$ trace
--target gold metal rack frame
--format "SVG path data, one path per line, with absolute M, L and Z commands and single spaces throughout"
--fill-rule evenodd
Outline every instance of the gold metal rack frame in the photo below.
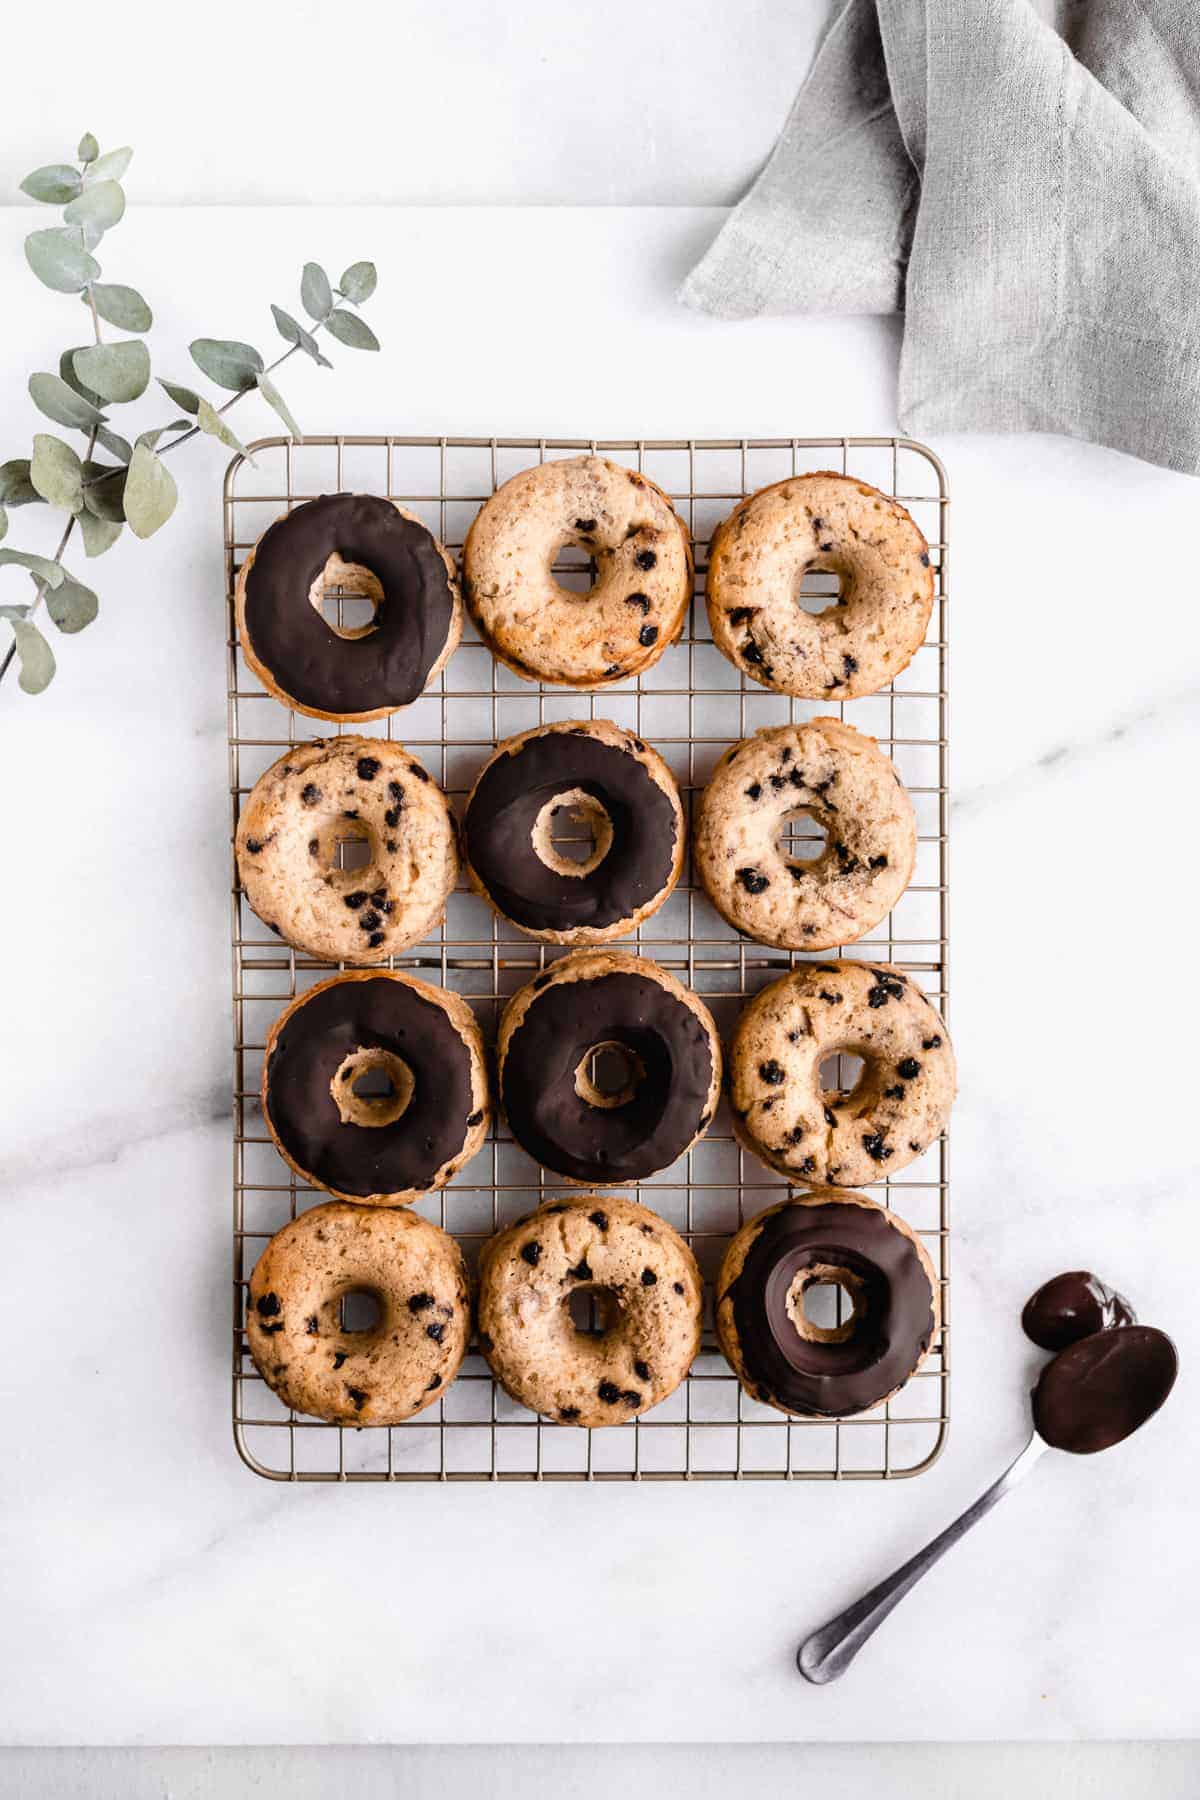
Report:
M 882 926 L 840 954 L 898 963 L 943 1010 L 947 1004 L 948 496 L 944 468 L 928 448 L 900 437 L 717 440 L 321 437 L 261 440 L 229 466 L 224 492 L 231 832 L 254 781 L 287 747 L 342 730 L 403 740 L 441 782 L 457 812 L 496 742 L 542 722 L 609 717 L 654 744 L 692 800 L 725 747 L 759 728 L 835 712 L 876 739 L 895 762 L 916 807 L 920 845 L 912 884 Z M 295 996 L 331 974 L 332 967 L 290 950 L 253 915 L 234 878 L 232 895 L 234 1114 L 232 1402 L 235 1443 L 247 1466 L 268 1479 L 298 1481 L 864 1480 L 909 1477 L 929 1468 L 943 1446 L 949 1417 L 948 1147 L 944 1139 L 900 1173 L 870 1189 L 920 1233 L 941 1280 L 943 1329 L 923 1367 L 887 1404 L 852 1420 L 791 1419 L 746 1397 L 719 1352 L 711 1328 L 711 1284 L 727 1242 L 743 1221 L 783 1196 L 787 1184 L 735 1144 L 724 1102 L 706 1136 L 673 1167 L 626 1192 L 668 1219 L 692 1245 L 707 1283 L 704 1344 L 689 1376 L 672 1397 L 631 1423 L 589 1432 L 536 1417 L 508 1398 L 473 1348 L 441 1401 L 401 1427 L 340 1428 L 288 1411 L 259 1377 L 245 1347 L 245 1283 L 269 1236 L 325 1195 L 302 1184 L 275 1151 L 258 1102 L 263 1048 L 269 1025 Z M 479 507 L 506 479 L 535 461 L 594 452 L 643 471 L 669 494 L 696 541 L 697 595 L 686 632 L 644 676 L 589 694 L 529 683 L 498 664 L 468 624 L 461 645 L 425 696 L 383 721 L 341 728 L 292 712 L 266 694 L 240 654 L 233 615 L 236 570 L 270 521 L 305 500 L 337 490 L 372 492 L 402 501 L 456 554 Z M 879 487 L 907 506 L 929 540 L 937 594 L 927 640 L 906 670 L 881 694 L 840 703 L 790 700 L 749 682 L 712 646 L 703 597 L 709 537 L 738 499 L 771 482 L 814 469 L 836 469 Z M 716 915 L 689 869 L 670 900 L 620 945 L 662 963 L 705 1000 L 726 1037 L 746 999 L 803 958 L 749 942 Z M 530 940 L 460 886 L 439 930 L 389 963 L 461 993 L 472 1004 L 491 1043 L 505 999 L 562 950 Z M 484 1148 L 447 1188 L 417 1206 L 460 1241 L 472 1267 L 486 1237 L 563 1186 L 533 1162 L 499 1123 Z M 358 625 L 369 602 L 331 590 L 322 605 L 331 621 Z M 836 591 L 836 576 L 809 576 L 800 603 L 818 611 Z M 588 585 L 588 564 L 564 553 L 559 578 L 578 589 Z M 827 1087 L 853 1087 L 852 1057 L 825 1071 Z

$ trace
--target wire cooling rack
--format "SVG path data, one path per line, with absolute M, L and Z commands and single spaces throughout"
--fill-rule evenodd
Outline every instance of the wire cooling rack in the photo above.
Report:
M 691 802 L 726 745 L 763 727 L 835 712 L 877 739 L 896 764 L 916 808 L 920 844 L 912 883 L 885 923 L 843 954 L 898 963 L 943 1010 L 947 1002 L 948 494 L 943 466 L 925 446 L 899 437 L 715 440 L 347 437 L 261 440 L 229 466 L 225 486 L 231 832 L 253 782 L 287 747 L 341 731 L 402 739 L 441 782 L 459 814 L 475 775 L 499 740 L 545 721 L 602 717 L 633 729 L 661 751 Z M 894 1479 L 922 1473 L 940 1453 L 948 1424 L 948 1148 L 945 1140 L 871 1192 L 906 1218 L 923 1239 L 941 1281 L 943 1329 L 922 1369 L 887 1405 L 848 1421 L 792 1420 L 746 1397 L 717 1349 L 711 1326 L 711 1284 L 727 1242 L 744 1220 L 784 1196 L 787 1184 L 735 1143 L 724 1101 L 707 1135 L 673 1167 L 626 1191 L 663 1216 L 691 1242 L 707 1284 L 703 1348 L 686 1382 L 662 1404 L 628 1424 L 587 1431 L 540 1419 L 507 1398 L 474 1348 L 442 1400 L 405 1425 L 351 1430 L 288 1411 L 257 1374 L 245 1346 L 245 1283 L 269 1236 L 325 1195 L 298 1181 L 269 1141 L 258 1100 L 263 1048 L 269 1025 L 296 995 L 329 976 L 332 967 L 285 948 L 252 913 L 234 879 L 232 900 L 234 1061 L 233 1425 L 240 1456 L 260 1476 L 291 1481 L 837 1480 Z M 642 470 L 671 496 L 696 541 L 697 596 L 686 633 L 644 676 L 591 694 L 529 684 L 494 661 L 471 627 L 437 682 L 420 700 L 384 721 L 340 728 L 290 711 L 265 693 L 239 651 L 232 602 L 237 568 L 268 523 L 296 504 L 330 491 L 370 491 L 403 502 L 456 553 L 479 506 L 501 483 L 533 461 L 594 452 Z M 711 645 L 703 597 L 708 538 L 739 498 L 785 476 L 820 468 L 841 470 L 892 494 L 909 509 L 929 540 L 937 596 L 927 640 L 904 673 L 881 694 L 845 702 L 791 700 L 750 683 Z M 750 943 L 717 916 L 688 869 L 670 901 L 621 946 L 655 959 L 705 999 L 725 1039 L 746 999 L 803 958 Z M 472 1003 L 490 1043 L 505 1000 L 562 950 L 527 939 L 462 887 L 451 896 L 442 928 L 389 963 L 456 991 Z M 472 1266 L 486 1237 L 563 1186 L 531 1161 L 501 1125 L 451 1185 L 416 1208 L 456 1236 Z M 321 603 L 329 621 L 352 627 L 370 616 L 370 601 L 331 589 Z M 800 602 L 817 612 L 836 590 L 836 576 L 810 575 Z M 587 586 L 588 565 L 565 554 L 558 574 L 566 586 Z M 853 1086 L 853 1057 L 823 1071 L 828 1088 Z

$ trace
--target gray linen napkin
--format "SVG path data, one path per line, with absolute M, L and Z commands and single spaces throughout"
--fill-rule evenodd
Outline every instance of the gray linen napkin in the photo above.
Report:
M 680 291 L 685 304 L 730 320 L 766 313 L 905 311 L 898 412 L 905 432 L 1049 430 L 1087 438 L 1188 473 L 1200 473 L 1200 0 L 1063 0 L 1044 17 L 1026 0 L 849 0 L 838 7 L 769 162 Z

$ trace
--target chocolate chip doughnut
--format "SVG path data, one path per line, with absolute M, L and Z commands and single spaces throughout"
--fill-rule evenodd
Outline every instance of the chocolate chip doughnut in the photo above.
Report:
M 831 963 L 805 962 L 758 993 L 739 1017 L 730 1048 L 731 1097 L 735 1132 L 744 1145 L 784 1175 L 810 1182 L 851 1186 L 896 1173 L 927 1149 L 945 1128 L 956 1087 L 955 1057 L 943 1020 L 914 982 L 893 966 L 845 960 Z M 821 1079 L 821 1063 L 841 1051 L 863 1058 L 862 1078 L 850 1093 L 824 1092 Z
M 250 1279 L 246 1318 L 247 1344 L 259 1372 L 287 1407 L 331 1422 L 358 1426 L 399 1424 L 435 1401 L 457 1374 L 467 1345 L 470 1322 L 466 1268 L 459 1248 L 444 1231 L 410 1210 L 356 1206 L 334 1200 L 303 1213 L 277 1233 L 265 1247 Z M 348 1330 L 341 1325 L 341 1302 L 347 1294 L 367 1294 L 380 1309 L 375 1324 L 366 1330 Z
M 502 1015 L 497 1048 L 500 1098 L 514 1137 L 542 1166 L 579 1183 L 636 1182 L 675 1162 L 708 1126 L 721 1089 L 721 1050 L 713 1018 L 699 999 L 653 962 L 618 951 L 576 951 L 556 962 L 513 996 Z M 590 1064 L 597 1049 L 615 1051 L 625 1067 L 626 1082 L 615 1091 L 603 1091 L 593 1083 Z
M 742 501 L 719 527 L 711 543 L 706 595 L 713 641 L 736 666 L 760 684 L 797 697 L 842 699 L 874 693 L 906 667 L 923 641 L 933 604 L 934 583 L 927 541 L 905 508 L 874 488 L 850 477 L 823 471 L 772 484 Z M 818 615 L 808 613 L 797 601 L 801 580 L 809 570 L 835 572 L 843 583 L 840 598 Z
M 350 1201 L 399 1206 L 445 1184 L 478 1151 L 486 1135 L 490 1111 L 483 1040 L 471 1008 L 461 997 L 402 973 L 380 972 L 337 975 L 299 995 L 272 1026 L 266 1040 L 261 1087 L 263 1114 L 272 1138 L 287 1162 L 307 1182 Z M 392 1089 L 374 1097 L 356 1091 L 358 1084 L 371 1077 Z
M 716 1328 L 721 1348 L 749 1396 L 790 1415 L 844 1417 L 870 1410 L 890 1397 L 920 1366 L 940 1325 L 939 1284 L 924 1246 L 903 1220 L 863 1195 L 823 1188 L 775 1204 L 746 1223 L 728 1247 L 717 1282 Z M 804 1292 L 817 1284 L 841 1287 L 850 1305 L 849 1316 L 838 1326 L 821 1327 L 805 1316 Z
M 478 1306 L 479 1344 L 495 1376 L 514 1399 L 543 1416 L 584 1428 L 622 1424 L 666 1398 L 684 1378 L 700 1346 L 702 1286 L 694 1256 L 679 1235 L 653 1211 L 625 1199 L 585 1195 L 543 1206 L 491 1239 L 481 1253 Z M 576 1328 L 569 1306 L 573 1296 L 593 1297 L 602 1329 L 596 1336 Z
M 596 687 L 644 673 L 679 635 L 690 605 L 693 573 L 689 534 L 664 493 L 644 476 L 595 455 L 541 463 L 511 478 L 486 502 L 469 529 L 462 556 L 463 592 L 479 631 L 496 656 L 525 679 L 578 687 Z M 595 583 L 587 593 L 575 593 L 556 582 L 553 562 L 567 544 L 580 547 L 596 565 Z
M 646 742 L 606 721 L 558 723 L 529 730 L 502 743 L 477 778 L 464 815 L 463 843 L 470 882 L 501 914 L 531 936 L 555 943 L 597 944 L 630 932 L 662 905 L 679 879 L 685 852 L 685 829 L 678 789 L 665 762 Z M 586 860 L 574 861 L 557 850 L 552 838 L 555 817 L 564 814 L 578 826 L 590 825 L 594 844 Z
M 290 749 L 260 777 L 242 809 L 235 842 L 238 876 L 248 901 L 260 918 L 294 947 L 326 960 L 373 965 L 422 938 L 439 919 L 458 872 L 455 825 L 444 795 L 420 763 L 397 742 L 346 736 Z M 369 845 L 370 863 L 354 868 L 336 867 L 337 843 L 357 837 Z
M 783 948 L 823 949 L 856 941 L 887 915 L 912 876 L 918 838 L 912 804 L 892 764 L 871 739 L 833 718 L 765 729 L 729 749 L 719 761 L 700 801 L 693 847 L 698 875 L 714 906 L 731 924 L 757 941 Z M 810 816 L 827 834 L 827 844 L 814 861 L 800 861 L 783 853 L 777 841 L 786 820 L 799 812 Z
M 238 574 L 235 595 L 238 629 L 244 657 L 268 691 L 289 708 L 323 720 L 364 721 L 382 717 L 417 698 L 440 671 L 461 637 L 463 612 L 453 560 L 422 522 L 395 502 L 375 496 L 343 493 L 315 498 L 275 521 L 252 548 Z M 335 584 L 375 602 L 374 620 L 355 628 L 336 628 L 324 619 L 317 604 L 323 586 Z

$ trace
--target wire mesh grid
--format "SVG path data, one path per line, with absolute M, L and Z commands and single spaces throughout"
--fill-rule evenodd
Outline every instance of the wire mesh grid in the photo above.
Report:
M 440 780 L 459 816 L 474 776 L 500 740 L 543 722 L 607 717 L 652 742 L 673 769 L 690 807 L 727 744 L 766 727 L 834 712 L 875 737 L 895 762 L 916 807 L 919 841 L 914 880 L 889 917 L 867 937 L 835 954 L 896 962 L 944 1009 L 947 1001 L 948 494 L 943 466 L 928 448 L 900 437 L 715 440 L 331 437 L 263 440 L 229 466 L 225 487 L 231 831 L 255 779 L 290 746 L 342 732 L 401 739 Z M 400 1427 L 341 1428 L 288 1411 L 259 1377 L 243 1333 L 246 1281 L 269 1236 L 325 1195 L 300 1181 L 278 1155 L 262 1122 L 259 1087 L 266 1030 L 286 1005 L 333 968 L 286 947 L 252 913 L 234 880 L 232 896 L 234 1060 L 233 1424 L 239 1454 L 258 1475 L 288 1481 L 854 1480 L 911 1477 L 931 1466 L 946 1438 L 949 1391 L 948 1146 L 944 1138 L 903 1171 L 869 1190 L 907 1219 L 927 1246 L 941 1285 L 943 1326 L 922 1369 L 885 1405 L 852 1420 L 791 1419 L 746 1397 L 715 1346 L 711 1283 L 726 1245 L 743 1220 L 783 1197 L 787 1184 L 735 1143 L 725 1101 L 704 1138 L 670 1169 L 622 1190 L 662 1215 L 690 1241 L 706 1281 L 703 1347 L 687 1379 L 670 1398 L 631 1423 L 588 1432 L 534 1416 L 503 1393 L 473 1345 L 456 1380 L 437 1404 Z M 502 482 L 534 461 L 594 452 L 643 471 L 669 494 L 696 541 L 696 597 L 686 632 L 643 677 L 588 694 L 530 684 L 495 662 L 470 626 L 437 682 L 415 703 L 384 721 L 339 728 L 293 712 L 266 694 L 240 654 L 232 610 L 236 569 L 271 520 L 319 493 L 350 490 L 383 494 L 407 505 L 457 555 L 475 511 Z M 770 482 L 821 467 L 853 475 L 900 499 L 928 537 L 937 595 L 925 644 L 888 690 L 846 703 L 793 701 L 750 683 L 712 646 L 703 599 L 708 539 L 739 498 Z M 689 869 L 666 905 L 620 944 L 667 967 L 706 1000 L 725 1039 L 746 999 L 804 958 L 747 941 L 714 912 Z M 505 1000 L 563 950 L 528 939 L 460 885 L 438 930 L 388 963 L 463 994 L 491 1044 Z M 458 1239 L 472 1268 L 485 1238 L 565 1186 L 532 1162 L 498 1121 L 486 1145 L 451 1184 L 416 1207 Z M 332 588 L 321 601 L 330 622 L 358 626 L 369 603 Z M 815 612 L 829 602 L 837 578 L 809 576 L 799 602 Z M 555 571 L 566 586 L 586 587 L 590 570 L 578 553 L 565 553 Z M 847 1055 L 822 1071 L 828 1089 L 853 1087 L 856 1061 Z

